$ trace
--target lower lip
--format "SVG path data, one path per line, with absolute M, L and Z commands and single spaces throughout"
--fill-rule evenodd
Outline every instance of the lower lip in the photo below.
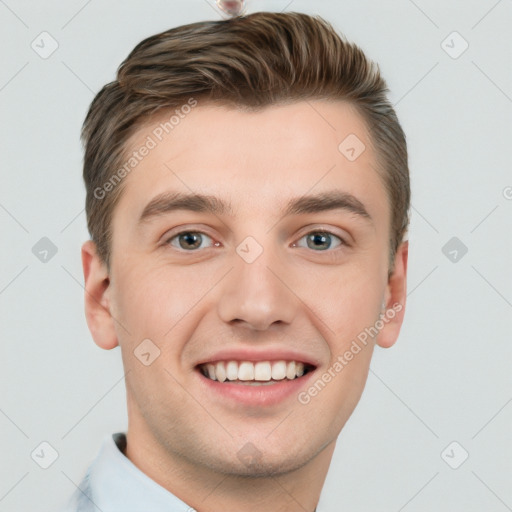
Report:
M 217 395 L 230 401 L 234 401 L 242 405 L 264 407 L 278 404 L 293 396 L 297 397 L 301 390 L 305 388 L 315 371 L 313 369 L 303 376 L 290 380 L 284 379 L 273 384 L 261 385 L 250 385 L 238 383 L 225 382 L 221 382 L 207 378 L 197 369 L 197 373 L 201 381 L 201 385 L 206 391 Z

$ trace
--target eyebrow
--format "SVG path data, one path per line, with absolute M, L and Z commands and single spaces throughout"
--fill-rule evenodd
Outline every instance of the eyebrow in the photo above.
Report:
M 176 210 L 185 210 L 210 213 L 216 215 L 228 215 L 233 216 L 233 209 L 231 203 L 223 201 L 216 196 L 193 193 L 167 192 L 155 196 L 145 207 L 138 220 L 138 224 L 142 224 L 154 218 Z M 372 218 L 361 201 L 350 193 L 334 190 L 311 195 L 307 195 L 292 199 L 287 203 L 282 213 L 282 217 L 293 215 L 307 214 L 339 209 L 344 210 L 372 222 Z

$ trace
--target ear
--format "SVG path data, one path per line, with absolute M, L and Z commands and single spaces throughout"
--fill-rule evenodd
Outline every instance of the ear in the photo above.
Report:
M 383 319 L 384 325 L 377 337 L 377 344 L 384 348 L 389 348 L 396 342 L 404 319 L 405 307 L 407 293 L 406 292 L 407 263 L 408 259 L 408 240 L 401 244 L 396 252 L 393 271 L 387 282 L 385 300 L 385 309 L 380 317 Z
M 89 240 L 82 245 L 81 253 L 85 285 L 85 315 L 89 329 L 96 344 L 103 349 L 109 350 L 117 346 L 118 342 L 114 327 L 114 320 L 110 312 L 110 304 L 109 300 L 110 286 L 110 280 L 106 266 L 101 260 L 97 253 L 96 246 L 92 240 Z

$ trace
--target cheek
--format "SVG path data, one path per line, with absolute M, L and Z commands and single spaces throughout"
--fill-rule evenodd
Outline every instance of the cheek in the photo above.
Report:
M 352 266 L 341 267 L 328 274 L 318 274 L 311 282 L 316 282 L 320 285 L 310 287 L 302 293 L 308 298 L 304 301 L 323 323 L 325 327 L 322 331 L 329 343 L 332 352 L 344 350 L 345 345 L 350 342 L 364 329 L 374 324 L 378 317 L 385 288 L 385 279 L 376 266 L 362 265 L 350 265 Z
M 375 267 L 365 267 L 343 275 L 336 280 L 331 281 L 330 292 L 321 299 L 326 303 L 323 319 L 330 329 L 325 335 L 329 347 L 331 359 L 324 376 L 329 381 L 318 402 L 332 406 L 335 416 L 332 427 L 335 431 L 343 426 L 358 402 L 366 382 L 374 346 L 374 342 L 367 331 L 379 318 L 381 302 L 385 286 L 385 281 Z
M 184 314 L 183 310 L 186 306 L 182 283 L 175 281 L 167 270 L 164 274 L 163 270 L 151 269 L 144 265 L 131 265 L 127 264 L 119 269 L 118 275 L 122 275 L 122 279 L 114 281 L 113 306 L 113 313 L 126 327 L 134 339 L 145 338 L 162 338 L 168 330 L 172 328 L 173 323 Z
M 215 277 L 209 273 L 203 274 L 191 266 L 179 268 L 166 265 L 156 266 L 140 263 L 135 263 L 119 269 L 122 279 L 115 282 L 113 297 L 113 313 L 131 335 L 128 335 L 124 329 L 117 329 L 121 338 L 125 343 L 135 344 L 146 338 L 153 340 L 162 350 L 171 345 L 176 349 L 177 340 L 186 339 L 186 335 L 194 318 L 194 311 L 198 310 L 198 302 L 215 283 Z
M 367 379 L 370 362 L 373 350 L 373 344 L 368 343 L 355 353 L 349 350 L 349 343 L 344 346 L 340 353 L 333 354 L 333 358 L 329 366 L 321 371 L 316 380 L 311 382 L 309 387 L 304 389 L 299 396 L 299 402 L 305 406 L 307 411 L 304 421 L 310 423 L 311 431 L 315 431 L 318 418 L 327 418 L 324 434 L 335 439 L 351 415 L 360 399 Z M 347 351 L 351 353 L 349 361 L 347 358 Z

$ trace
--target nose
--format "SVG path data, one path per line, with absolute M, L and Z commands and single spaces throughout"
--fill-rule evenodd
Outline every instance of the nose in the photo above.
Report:
M 232 325 L 244 326 L 253 330 L 267 330 L 274 324 L 290 324 L 297 313 L 300 302 L 293 289 L 291 272 L 270 250 L 265 249 L 256 260 L 250 263 L 246 261 L 235 252 L 233 259 L 234 267 L 232 271 L 228 273 L 219 292 L 220 296 L 218 303 L 218 315 L 223 321 Z

